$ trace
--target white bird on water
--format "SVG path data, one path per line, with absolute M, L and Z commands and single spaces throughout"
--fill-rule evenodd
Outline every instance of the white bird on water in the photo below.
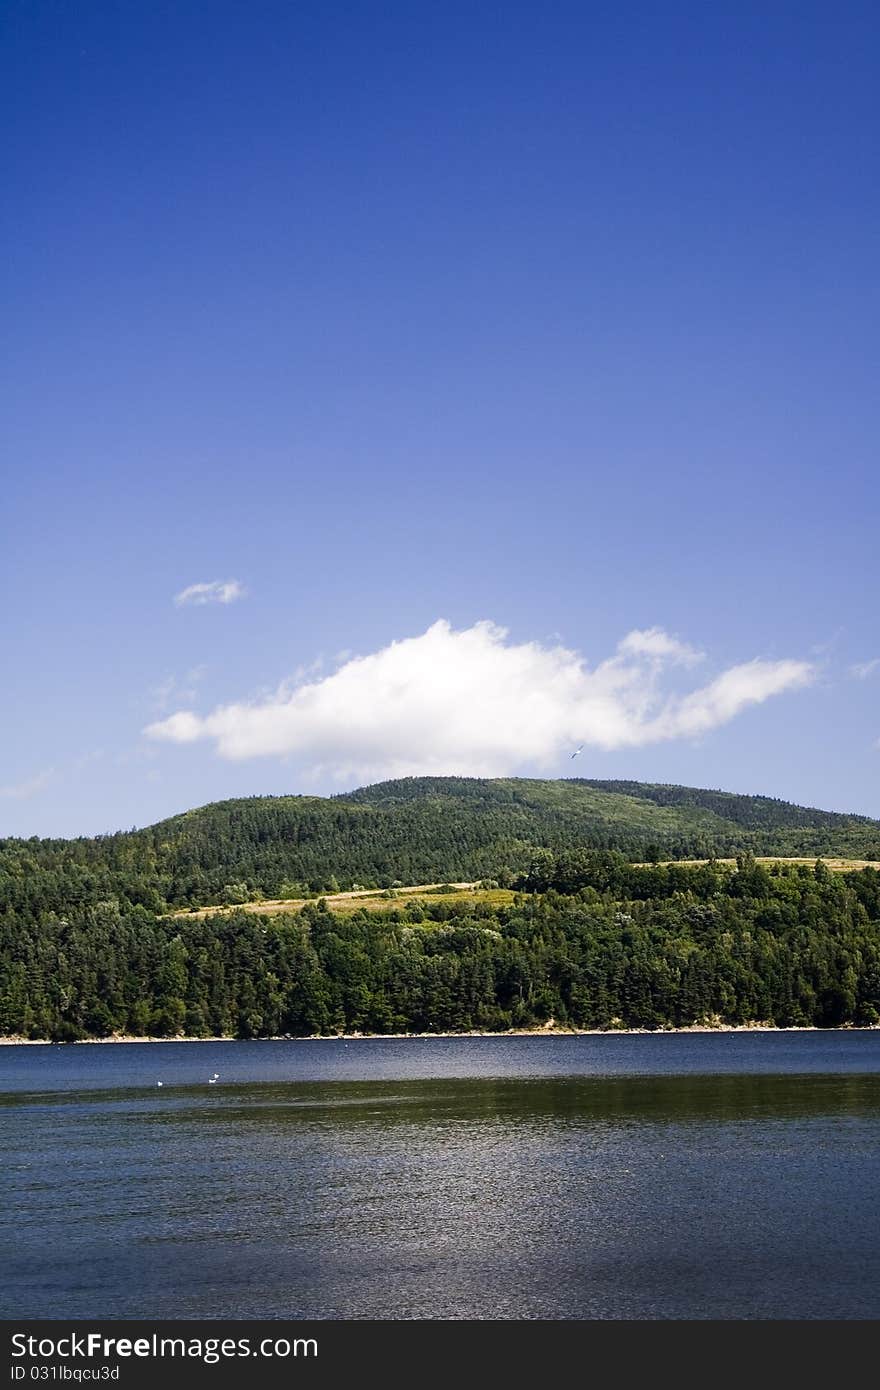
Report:
M 158 1087 L 162 1087 L 164 1083 L 160 1080 L 156 1082 Z

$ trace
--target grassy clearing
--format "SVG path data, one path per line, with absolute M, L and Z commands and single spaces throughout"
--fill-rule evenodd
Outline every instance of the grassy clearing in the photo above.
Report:
M 385 911 L 406 906 L 410 902 L 417 900 L 429 903 L 487 904 L 493 907 L 510 905 L 515 896 L 512 890 L 496 889 L 456 889 L 452 894 L 415 888 L 396 890 L 394 899 L 388 899 L 380 893 L 369 898 L 356 901 L 349 900 L 337 906 L 332 899 L 328 898 L 328 906 L 335 912 L 348 915 L 365 908 L 371 911 Z
M 845 873 L 871 868 L 880 870 L 880 862 L 866 860 L 820 856 L 802 857 L 756 856 L 756 862 L 762 865 L 771 866 L 775 864 L 815 866 L 818 857 L 830 871 Z M 661 867 L 672 867 L 702 866 L 712 862 L 704 859 L 697 860 L 661 861 Z M 718 858 L 714 862 L 726 866 L 735 867 L 737 860 L 733 858 Z M 642 862 L 634 867 L 657 867 Z
M 323 899 L 331 911 L 340 915 L 352 915 L 361 910 L 383 912 L 403 907 L 415 900 L 431 903 L 480 903 L 498 907 L 510 904 L 514 897 L 513 891 L 504 889 L 481 889 L 472 883 L 450 885 L 421 885 L 391 890 L 391 894 L 382 890 L 362 890 L 323 895 Z M 299 912 L 309 902 L 317 902 L 318 898 L 256 901 L 234 906 L 211 906 L 173 914 L 178 917 L 198 918 L 239 911 L 270 915 Z

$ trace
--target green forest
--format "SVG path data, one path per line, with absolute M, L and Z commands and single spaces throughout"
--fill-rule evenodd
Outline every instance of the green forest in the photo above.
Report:
M 880 1021 L 880 823 L 768 799 L 650 784 L 406 778 L 335 798 L 256 798 L 207 806 L 146 829 L 87 839 L 0 841 L 0 1035 L 63 1040 L 108 1036 L 296 1036 L 345 1032 L 421 1032 L 526 1028 L 661 1028 L 707 1022 L 833 1026 Z M 513 892 L 416 897 L 394 904 L 395 885 L 477 879 Z M 384 890 L 388 901 L 334 915 L 322 895 L 355 886 Z M 848 874 L 830 873 L 821 855 L 850 856 L 879 863 Z M 265 897 L 310 899 L 300 911 L 260 914 L 259 902 Z M 756 855 L 817 856 L 810 865 L 757 863 Z M 234 910 L 195 915 L 194 909 L 223 903 Z M 704 865 L 661 862 L 703 857 Z
M 119 1034 L 142 1036 L 300 1036 L 346 1032 L 446 1032 L 541 1027 L 656 1029 L 694 1024 L 871 1025 L 880 1022 L 880 870 L 833 875 L 824 864 L 762 866 L 746 853 L 735 866 L 634 866 L 615 851 L 543 851 L 506 907 L 429 897 L 340 917 L 319 898 L 298 911 L 273 916 L 240 910 L 201 917 L 156 915 L 142 904 L 109 898 L 26 914 L 5 908 L 0 953 L 0 1033 L 68 1041 Z

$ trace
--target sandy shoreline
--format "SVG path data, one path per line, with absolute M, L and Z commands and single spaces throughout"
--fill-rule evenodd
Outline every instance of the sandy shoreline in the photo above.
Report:
M 652 1037 L 703 1034 L 823 1032 L 827 1033 L 880 1031 L 880 1024 L 863 1026 L 845 1025 L 821 1029 L 813 1025 L 781 1026 L 757 1023 L 738 1025 L 691 1025 L 678 1028 L 624 1028 L 601 1029 L 545 1028 L 524 1030 L 402 1033 L 348 1033 L 298 1036 L 282 1035 L 267 1038 L 241 1039 L 231 1035 L 202 1037 L 181 1036 L 173 1037 L 156 1037 L 117 1035 L 108 1037 L 79 1039 L 71 1043 L 11 1036 L 0 1038 L 0 1046 L 54 1046 L 101 1045 L 118 1043 L 156 1044 L 254 1042 L 374 1041 L 395 1040 L 477 1038 L 518 1038 L 648 1036 Z

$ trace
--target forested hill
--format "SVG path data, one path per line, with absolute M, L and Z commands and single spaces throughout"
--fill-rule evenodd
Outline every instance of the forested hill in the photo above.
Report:
M 0 840 L 0 909 L 64 912 L 74 906 L 116 897 L 161 913 L 168 907 L 244 901 L 256 896 L 287 897 L 353 887 L 493 878 L 504 884 L 522 880 L 540 850 L 562 851 L 578 847 L 617 851 L 633 860 L 723 857 L 750 851 L 757 855 L 853 857 L 880 861 L 880 821 L 805 808 L 769 798 L 673 786 L 578 779 L 551 781 L 522 779 L 410 778 L 382 783 L 337 797 L 260 797 L 215 803 L 140 830 L 77 840 Z
M 716 790 L 619 780 L 571 779 L 558 780 L 441 778 L 419 777 L 379 783 L 348 794 L 336 800 L 383 805 L 437 798 L 466 802 L 472 805 L 522 805 L 537 812 L 568 811 L 602 820 L 622 831 L 627 827 L 639 836 L 648 825 L 643 807 L 632 806 L 633 799 L 676 811 L 678 815 L 651 821 L 658 834 L 705 830 L 711 834 L 729 833 L 733 827 L 770 833 L 791 829 L 827 831 L 837 837 L 855 834 L 863 845 L 865 834 L 876 842 L 880 821 L 807 807 L 764 796 L 748 796 Z M 621 849 L 620 843 L 599 847 Z
M 272 1036 L 349 1031 L 451 1031 L 569 1024 L 578 1027 L 664 1027 L 698 1022 L 880 1025 L 880 874 L 874 869 L 835 875 L 824 864 L 759 866 L 752 854 L 880 858 L 880 823 L 751 797 L 621 782 L 442 779 L 392 781 L 335 798 L 283 797 L 227 801 L 182 814 L 149 828 L 94 839 L 0 841 L 0 1035 L 63 1040 L 119 1034 Z M 372 904 L 349 902 L 335 914 L 322 896 L 274 916 L 234 907 L 205 915 L 181 909 L 334 892 L 357 884 L 384 889 Z M 491 879 L 502 886 L 435 896 L 395 894 L 395 884 Z M 737 866 L 638 867 L 643 861 L 737 854 Z

